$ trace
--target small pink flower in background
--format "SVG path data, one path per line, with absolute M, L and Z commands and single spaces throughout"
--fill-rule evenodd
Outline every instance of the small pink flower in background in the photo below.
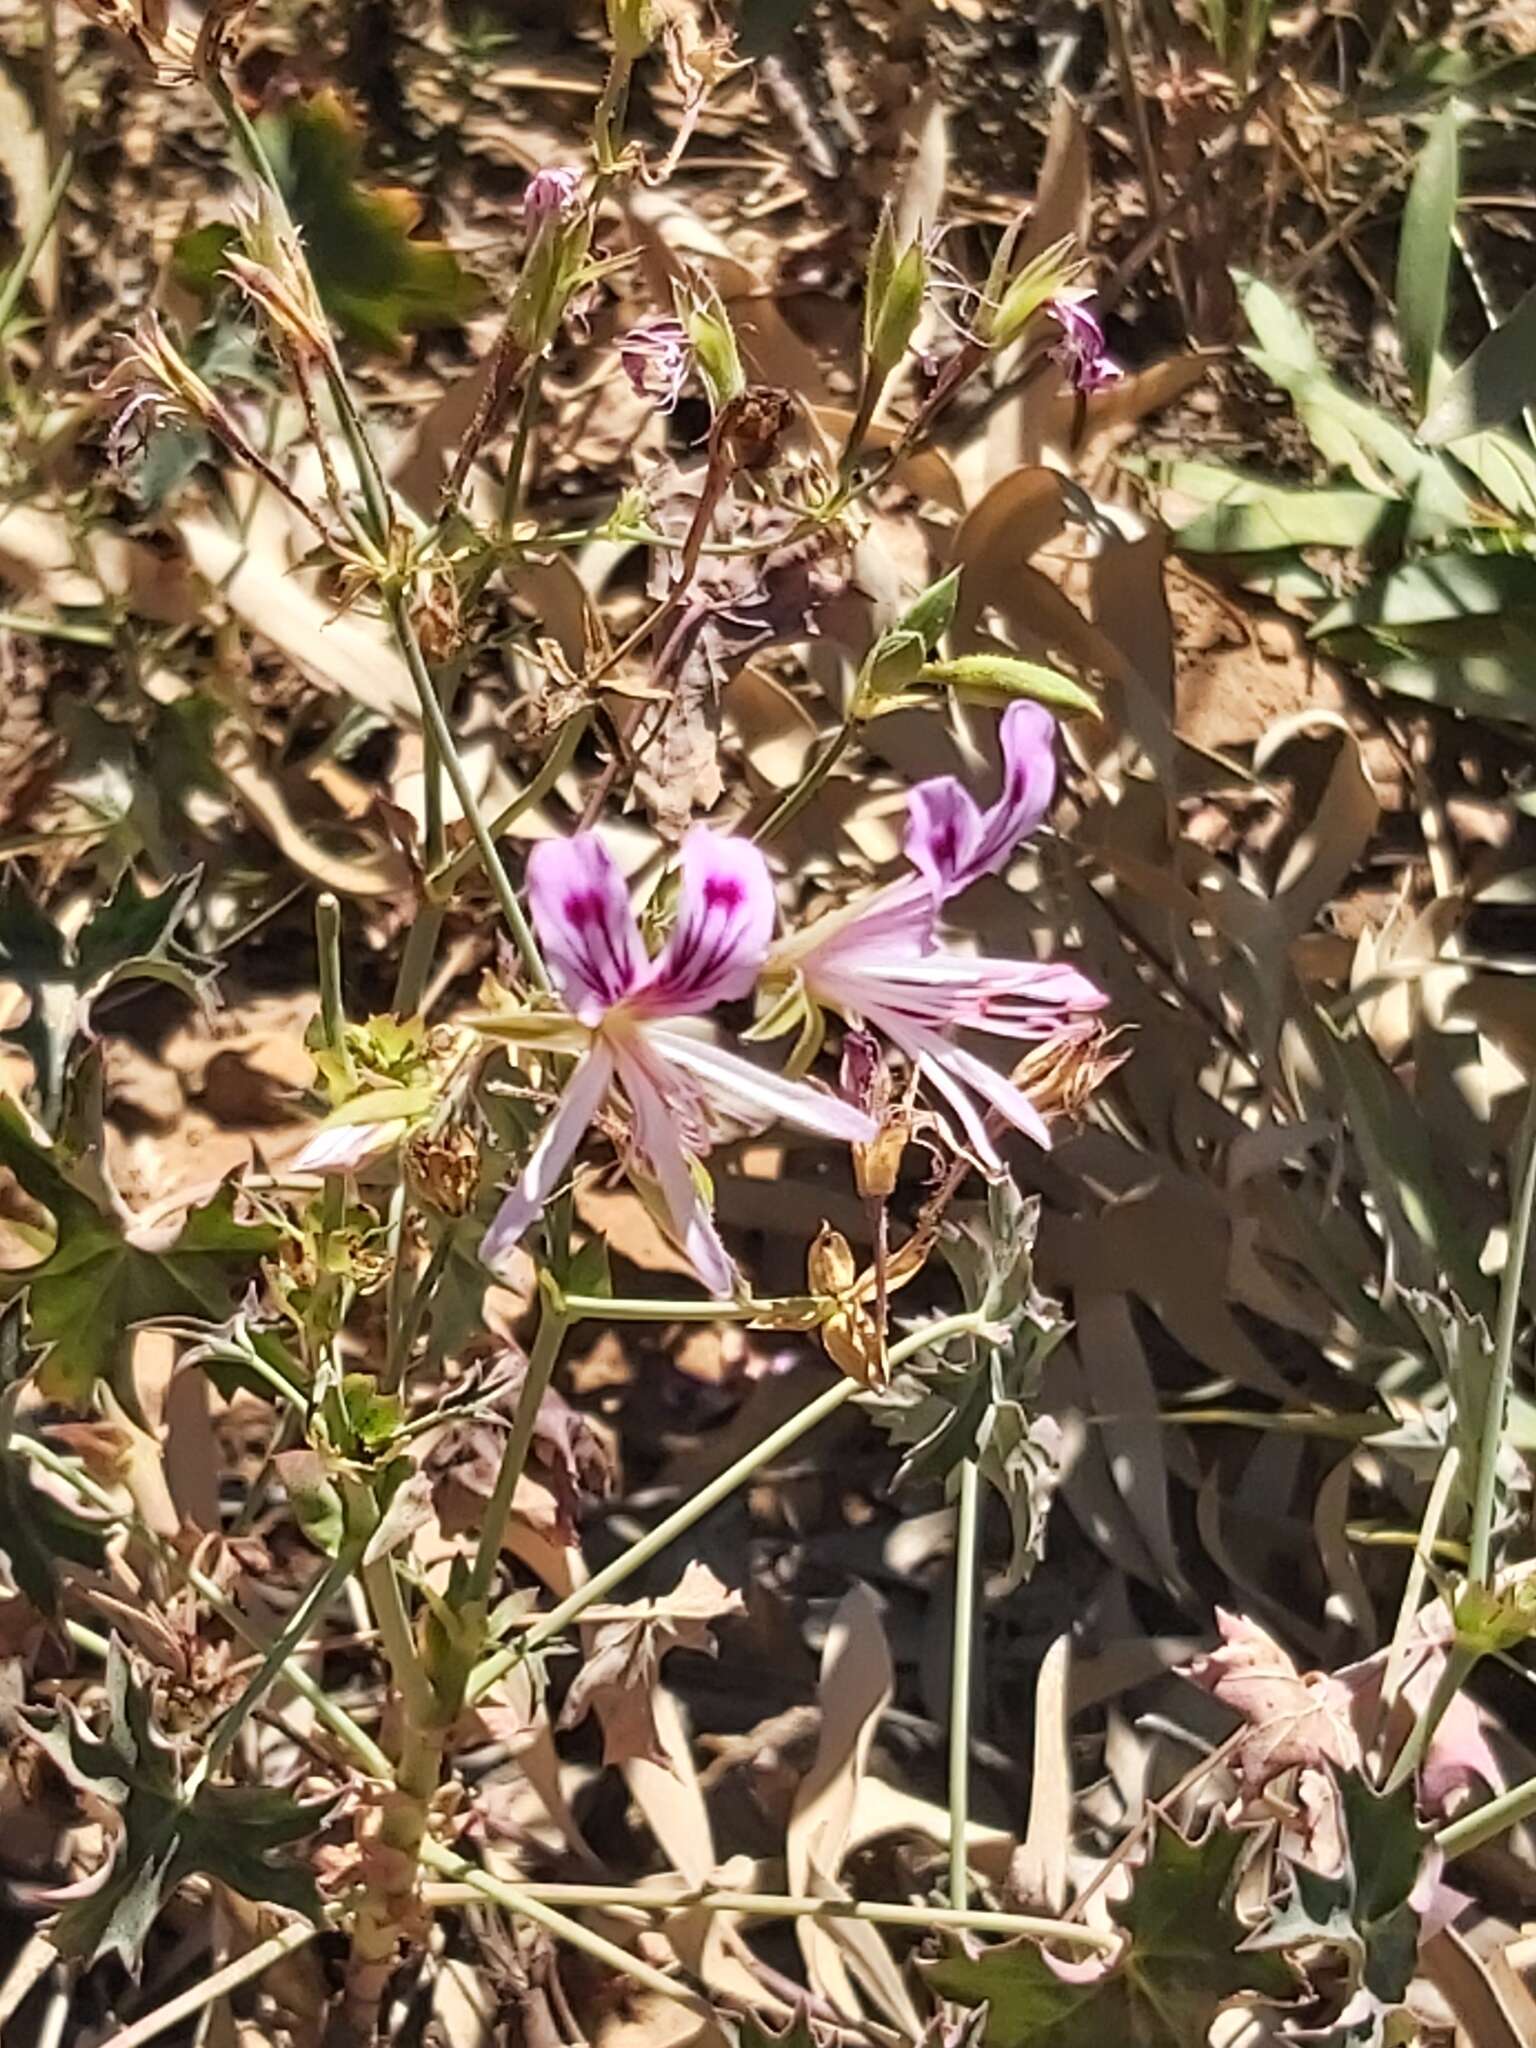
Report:
M 691 365 L 692 353 L 686 330 L 680 322 L 671 318 L 656 318 L 638 323 L 618 343 L 621 364 L 636 394 L 654 401 L 658 412 L 669 415 L 676 406 Z
M 1044 816 L 1054 791 L 1053 720 L 1039 705 L 1010 705 L 1000 727 L 1005 768 L 1002 794 L 985 812 L 953 777 L 936 778 L 916 787 L 910 796 L 906 849 L 917 873 L 813 924 L 775 947 L 769 970 L 797 973 L 809 1000 L 889 1039 L 954 1113 L 977 1157 L 993 1168 L 1002 1164 L 984 1123 L 985 1105 L 1044 1148 L 1051 1142 L 1044 1118 L 1021 1089 L 954 1039 L 963 1030 L 1038 1045 L 1084 1036 L 1106 998 L 1086 978 L 1066 965 L 973 957 L 942 949 L 935 932 L 942 903 L 980 877 L 997 871 Z
M 835 1141 L 868 1142 L 877 1129 L 869 1117 L 808 1083 L 785 1080 L 716 1045 L 692 1024 L 719 1003 L 738 1000 L 752 990 L 768 950 L 776 908 L 771 876 L 759 849 L 695 827 L 682 844 L 677 917 L 670 937 L 658 956 L 648 959 L 621 874 L 602 839 L 593 832 L 540 843 L 528 858 L 528 893 L 534 921 L 555 981 L 570 1008 L 578 1064 L 522 1173 L 481 1242 L 480 1257 L 493 1270 L 520 1239 L 559 1184 L 584 1135 L 615 1084 L 629 1103 L 635 1161 L 657 1183 L 677 1237 L 704 1283 L 720 1296 L 732 1292 L 738 1278 L 696 1178 L 695 1167 L 724 1124 L 757 1128 L 779 1119 Z
M 547 222 L 560 219 L 572 209 L 578 199 L 582 180 L 580 171 L 571 167 L 549 167 L 536 173 L 525 188 L 523 200 L 524 223 L 530 233 L 535 233 Z
M 1057 294 L 1047 305 L 1060 330 L 1060 342 L 1049 354 L 1066 369 L 1069 386 L 1078 393 L 1091 394 L 1116 383 L 1125 375 L 1122 368 L 1107 355 L 1104 333 L 1098 317 L 1088 307 L 1095 294 L 1081 287 L 1068 287 Z

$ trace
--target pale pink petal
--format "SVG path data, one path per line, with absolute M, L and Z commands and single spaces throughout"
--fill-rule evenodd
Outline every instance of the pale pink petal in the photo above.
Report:
M 718 834 L 696 825 L 684 839 L 680 856 L 680 887 L 676 920 L 668 942 L 645 976 L 642 1002 L 652 1014 L 698 1014 L 751 992 L 766 957 L 775 917 L 775 900 L 770 872 L 762 852 L 749 841 Z
M 1041 1113 L 1020 1089 L 984 1061 L 960 1047 L 945 1047 L 944 1063 L 959 1082 L 983 1097 L 1012 1126 L 1045 1150 L 1051 1150 L 1050 1133 Z
M 1001 720 L 1000 739 L 1004 760 L 1004 777 L 1001 795 L 985 814 L 973 874 L 993 873 L 1009 858 L 1016 846 L 1036 829 L 1049 809 L 1056 783 L 1055 720 L 1044 707 L 1026 700 L 1009 705 Z
M 543 1210 L 602 1103 L 613 1075 L 613 1059 L 606 1046 L 595 1044 L 578 1065 L 515 1185 L 503 1202 L 478 1248 L 481 1262 L 494 1272 Z
M 910 1054 L 919 1074 L 944 1100 L 957 1117 L 973 1154 L 982 1165 L 994 1172 L 1002 1171 L 1002 1161 L 980 1110 L 949 1069 L 945 1055 L 951 1049 L 942 1043 L 936 1052 L 914 1052 Z
M 974 799 L 955 777 L 943 776 L 920 783 L 909 794 L 905 852 L 930 884 L 935 902 L 941 902 L 970 880 L 982 838 L 982 816 Z
M 382 1122 L 363 1122 L 351 1124 L 324 1124 L 310 1137 L 290 1163 L 290 1170 L 299 1173 L 319 1173 L 355 1170 L 388 1152 L 406 1133 L 409 1125 L 402 1118 Z
M 527 858 L 527 893 L 543 950 L 561 993 L 582 1022 L 594 1025 L 607 1009 L 630 993 L 647 967 L 646 956 L 622 875 L 603 841 L 593 832 L 539 842 Z
M 778 942 L 771 954 L 770 965 L 811 975 L 833 962 L 868 959 L 883 966 L 896 959 L 915 959 L 929 952 L 934 944 L 934 892 L 926 878 L 915 874 L 826 914 Z
M 619 1073 L 634 1114 L 634 1137 L 637 1154 L 658 1184 L 678 1242 L 705 1286 L 717 1297 L 731 1296 L 738 1290 L 739 1276 L 716 1228 L 683 1146 L 673 1111 L 640 1060 L 622 1049 L 619 1054 Z
M 956 1113 L 977 1156 L 989 1167 L 999 1168 L 1002 1162 L 971 1095 L 981 1095 L 1005 1120 L 1048 1151 L 1051 1139 L 1043 1118 L 1026 1096 L 1003 1076 L 932 1029 L 901 1016 L 872 1011 L 870 1019 L 902 1049 Z
M 786 1079 L 712 1043 L 655 1025 L 646 1027 L 646 1041 L 662 1061 L 679 1068 L 701 1086 L 713 1108 L 732 1121 L 752 1127 L 783 1121 L 819 1136 L 850 1143 L 872 1143 L 879 1132 L 873 1120 L 850 1103 L 807 1083 Z

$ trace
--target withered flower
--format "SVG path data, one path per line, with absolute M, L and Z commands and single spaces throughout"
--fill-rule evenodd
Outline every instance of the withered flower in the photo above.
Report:
M 241 222 L 242 250 L 231 250 L 226 257 L 226 273 L 264 315 L 286 348 L 303 360 L 325 363 L 335 360 L 332 335 L 296 230 L 279 216 L 270 194 L 259 191 L 256 207 Z
M 912 1134 L 913 1116 L 910 1089 L 905 1099 L 897 1100 L 890 1067 L 878 1041 L 870 1031 L 849 1029 L 844 1038 L 840 1079 L 843 1094 L 877 1123 L 879 1133 L 873 1143 L 852 1145 L 851 1154 L 856 1186 L 864 1200 L 886 1201 L 894 1191 L 903 1154 Z
M 1075 1034 L 1046 1040 L 1033 1047 L 1013 1069 L 1012 1080 L 1044 1117 L 1077 1115 L 1105 1080 L 1129 1057 L 1129 1050 L 1114 1046 L 1116 1035 L 1097 1020 L 1084 1020 Z
M 824 1221 L 807 1255 L 808 1288 L 815 1299 L 814 1325 L 829 1356 L 843 1373 L 865 1387 L 884 1386 L 888 1378 L 885 1337 L 870 1304 L 907 1284 L 924 1267 L 935 1237 L 931 1231 L 914 1233 L 886 1262 L 883 1276 L 873 1265 L 860 1273 L 846 1237 Z
M 140 447 L 150 432 L 162 425 L 201 425 L 224 438 L 242 438 L 222 402 L 175 348 L 155 311 L 147 308 L 140 313 L 131 336 L 122 338 L 118 359 L 99 387 L 104 395 L 120 402 L 107 437 L 108 459 L 118 466 Z

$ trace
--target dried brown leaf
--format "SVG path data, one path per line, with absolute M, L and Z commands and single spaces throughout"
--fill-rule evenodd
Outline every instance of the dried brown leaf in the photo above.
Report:
M 1219 1699 L 1247 1723 L 1235 1753 L 1235 1767 L 1250 1789 L 1258 1790 L 1272 1778 L 1289 1769 L 1330 1765 L 1344 1772 L 1361 1768 L 1361 1750 L 1353 1719 L 1351 1690 L 1330 1673 L 1301 1673 L 1288 1653 L 1264 1630 L 1248 1618 L 1218 1609 L 1216 1618 L 1223 1646 L 1183 1667 L 1181 1675 Z
M 604 1728 L 604 1764 L 613 1765 L 638 1757 L 666 1766 L 670 1758 L 656 1719 L 655 1697 L 661 1660 L 671 1649 L 684 1648 L 714 1655 L 716 1647 L 709 1623 L 745 1611 L 741 1595 L 725 1586 L 705 1564 L 694 1559 L 670 1595 L 616 1607 L 589 1609 L 590 1650 L 568 1693 L 559 1723 L 561 1729 L 577 1725 L 593 1710 Z
M 790 1890 L 801 1895 L 835 1884 L 849 1840 L 860 1787 L 878 1724 L 894 1690 L 894 1670 L 878 1608 L 869 1592 L 857 1583 L 839 1605 L 826 1638 L 818 1687 L 821 1722 L 815 1759 L 797 1790 L 786 1831 L 786 1864 Z M 800 1919 L 795 1928 L 813 1987 L 855 2018 L 860 2010 L 841 1950 L 830 1927 Z

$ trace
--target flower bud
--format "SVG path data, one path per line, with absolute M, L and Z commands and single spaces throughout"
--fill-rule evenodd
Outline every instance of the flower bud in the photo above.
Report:
M 559 222 L 573 210 L 580 193 L 581 173 L 573 167 L 556 166 L 543 168 L 531 178 L 524 192 L 523 205 L 524 222 L 530 234 L 536 234 L 550 222 Z
M 950 688 L 962 701 L 997 707 L 1019 699 L 1030 699 L 1061 715 L 1101 717 L 1098 700 L 1080 685 L 1048 667 L 1009 656 L 977 653 L 940 661 L 927 661 L 921 666 L 917 681 Z
M 907 702 L 906 694 L 917 681 L 954 616 L 961 570 L 957 568 L 923 591 L 896 623 L 876 642 L 862 666 L 855 694 L 854 717 L 864 719 Z
M 615 56 L 622 62 L 633 64 L 648 51 L 656 37 L 657 25 L 652 0 L 606 0 L 607 25 Z
M 923 591 L 898 621 L 897 630 L 918 634 L 926 651 L 931 654 L 948 629 L 954 615 L 957 599 L 961 570 L 957 567 Z
M 549 167 L 534 175 L 524 193 L 524 218 L 531 241 L 508 316 L 508 327 L 515 341 L 531 355 L 541 354 L 553 340 L 569 300 L 583 278 L 591 237 L 591 218 L 580 197 L 581 173 L 571 167 Z
M 724 303 L 711 285 L 696 283 L 681 308 L 682 320 L 700 372 L 706 386 L 712 413 L 717 414 L 746 390 L 746 380 L 734 332 Z
M 1067 287 L 1074 267 L 1070 238 L 1063 238 L 1026 263 L 1012 278 L 999 274 L 999 264 L 995 261 L 976 326 L 978 338 L 994 349 L 1004 349 L 1020 337 L 1038 312 Z
M 927 651 L 921 634 L 897 626 L 882 636 L 870 651 L 860 671 L 853 698 L 852 714 L 856 721 L 863 721 L 904 704 L 910 687 L 918 680 L 927 658 Z
M 865 352 L 877 376 L 888 377 L 902 361 L 921 314 L 928 276 L 927 257 L 920 238 L 914 237 L 904 250 L 898 250 L 892 211 L 886 206 L 871 253 L 865 293 L 863 336 Z

